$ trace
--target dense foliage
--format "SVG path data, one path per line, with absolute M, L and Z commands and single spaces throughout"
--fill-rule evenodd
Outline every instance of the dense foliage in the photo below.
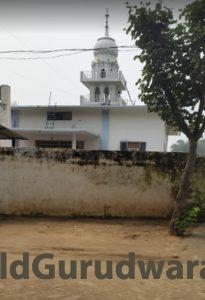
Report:
M 132 37 L 136 45 L 140 50 L 140 54 L 135 57 L 143 64 L 142 76 L 137 83 L 141 91 L 140 98 L 147 106 L 149 111 L 158 113 L 162 119 L 170 126 L 175 128 L 184 133 L 188 139 L 189 143 L 189 153 L 176 198 L 175 206 L 170 224 L 170 233 L 177 235 L 183 235 L 187 225 L 191 223 L 198 211 L 194 210 L 187 213 L 188 197 L 191 190 L 191 181 L 197 155 L 197 145 L 199 140 L 203 135 L 205 128 L 205 0 L 198 0 L 186 6 L 182 11 L 179 19 L 175 20 L 171 9 L 164 7 L 159 3 L 154 6 L 150 3 L 145 4 L 141 3 L 133 6 L 127 3 L 127 7 L 129 12 L 129 24 L 127 31 Z
M 178 140 L 177 142 L 171 145 L 171 151 L 173 152 L 177 152 L 188 153 L 189 151 L 189 142 L 187 141 L 182 140 Z M 202 140 L 199 140 L 197 148 L 197 154 L 200 155 L 205 155 L 205 139 L 200 139 Z
M 153 10 L 150 3 L 137 6 L 130 6 L 128 3 L 129 15 L 129 26 L 127 30 L 135 41 L 136 46 L 141 49 L 141 53 L 135 58 L 140 60 L 144 65 L 141 79 L 138 81 L 141 91 L 140 99 L 147 104 L 150 111 L 157 112 L 166 123 L 177 128 L 189 138 L 198 139 L 202 136 L 205 128 L 205 118 L 204 114 L 205 106 L 205 20 L 205 0 L 199 0 L 194 2 L 186 7 L 182 12 L 181 19 L 174 21 L 172 9 L 162 8 L 159 2 Z

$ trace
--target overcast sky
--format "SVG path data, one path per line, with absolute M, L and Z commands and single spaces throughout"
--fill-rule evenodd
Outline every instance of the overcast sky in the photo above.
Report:
M 110 12 L 110 34 L 116 41 L 118 45 L 132 45 L 133 43 L 129 35 L 128 37 L 122 29 L 126 27 L 127 19 L 127 10 L 123 0 L 106 0 L 102 1 L 92 0 L 72 0 L 64 1 L 60 0 L 22 1 L 1 1 L 0 12 L 0 49 L 5 50 L 24 49 L 22 50 L 33 49 L 79 48 L 92 48 L 98 38 L 104 34 L 104 16 L 107 6 Z M 79 104 L 80 95 L 84 95 L 88 94 L 88 90 L 80 83 L 80 70 L 90 70 L 93 57 L 93 52 L 86 52 L 54 59 L 28 60 L 24 61 L 6 60 L 1 58 L 9 55 L 0 54 L 0 84 L 10 84 L 12 92 L 12 102 L 20 104 L 37 104 L 39 105 L 48 104 L 50 91 L 52 91 L 52 103 L 63 104 Z M 118 61 L 126 79 L 132 98 L 138 100 L 138 93 L 135 84 L 140 75 L 141 66 L 139 62 L 133 60 L 136 51 L 120 51 Z M 192 2 L 191 0 L 173 0 L 169 1 L 164 1 L 165 5 L 173 8 L 175 12 L 186 4 Z M 125 94 L 125 98 L 129 97 Z

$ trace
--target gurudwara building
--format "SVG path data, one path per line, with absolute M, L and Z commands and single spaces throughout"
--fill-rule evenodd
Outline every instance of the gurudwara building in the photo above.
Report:
M 89 89 L 89 97 L 80 96 L 80 105 L 46 106 L 10 106 L 9 86 L 2 88 L 6 96 L 4 103 L 4 113 L 0 113 L 5 126 L 10 127 L 15 132 L 21 136 L 25 137 L 25 140 L 20 140 L 16 143 L 16 147 L 35 147 L 58 148 L 80 149 L 89 150 L 115 150 L 167 151 L 168 130 L 166 124 L 154 113 L 148 113 L 146 105 L 127 105 L 126 101 L 122 99 L 122 92 L 127 89 L 126 81 L 122 73 L 119 68 L 118 59 L 118 48 L 114 39 L 109 36 L 109 32 L 108 19 L 109 15 L 107 11 L 106 15 L 105 35 L 98 39 L 94 47 L 94 58 L 90 72 L 81 72 L 80 77 L 81 82 Z

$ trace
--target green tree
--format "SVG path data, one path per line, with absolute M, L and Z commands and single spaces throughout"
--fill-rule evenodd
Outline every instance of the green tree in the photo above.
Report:
M 188 141 L 180 140 L 178 140 L 175 144 L 171 145 L 171 151 L 174 152 L 179 152 L 188 153 L 189 151 L 189 145 Z
M 188 153 L 189 151 L 189 142 L 187 141 L 182 140 L 178 140 L 175 144 L 171 145 L 171 151 L 174 152 L 179 152 Z M 200 155 L 205 155 L 205 139 L 200 139 L 202 140 L 199 140 L 197 148 L 197 154 Z
M 163 7 L 158 2 L 154 8 L 150 3 L 135 5 L 134 6 L 127 3 L 129 14 L 127 34 L 130 34 L 136 45 L 142 51 L 134 58 L 140 60 L 143 66 L 141 79 L 137 82 L 141 91 L 140 98 L 147 105 L 150 112 L 156 112 L 169 126 L 174 127 L 185 134 L 189 141 L 189 152 L 186 164 L 181 180 L 170 225 L 170 234 L 183 235 L 184 233 L 178 226 L 180 218 L 183 218 L 187 208 L 187 200 L 190 187 L 191 179 L 197 155 L 197 145 L 199 140 L 202 136 L 205 129 L 205 20 L 205 0 L 198 0 L 188 5 L 183 9 L 179 18 L 175 20 L 171 9 Z

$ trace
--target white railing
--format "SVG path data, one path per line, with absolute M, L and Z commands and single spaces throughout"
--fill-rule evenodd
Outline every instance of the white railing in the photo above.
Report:
M 121 71 L 118 72 L 117 76 L 111 75 L 106 75 L 106 77 L 102 78 L 101 77 L 96 75 L 89 71 L 82 71 L 81 74 L 81 81 L 91 81 L 100 80 L 104 81 L 111 80 L 121 81 L 125 87 L 126 83 L 126 81 Z
M 89 97 L 83 96 L 81 94 L 80 99 L 80 105 L 101 105 L 105 104 L 114 106 L 116 105 L 127 106 L 129 102 L 129 100 L 123 99 L 122 98 L 118 99 L 117 104 L 115 101 L 111 101 L 110 98 L 107 102 L 103 100 L 102 102 L 102 100 L 98 102 L 92 101 L 91 101 Z

